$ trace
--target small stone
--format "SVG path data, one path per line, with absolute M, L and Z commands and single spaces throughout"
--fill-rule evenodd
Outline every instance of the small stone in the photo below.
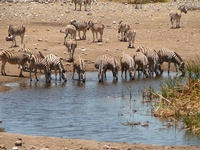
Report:
M 13 147 L 12 150 L 18 150 L 18 147 Z
M 40 39 L 39 37 L 38 41 L 42 41 L 41 37 Z
M 15 142 L 15 146 L 22 146 L 22 142 L 23 141 L 19 140 Z

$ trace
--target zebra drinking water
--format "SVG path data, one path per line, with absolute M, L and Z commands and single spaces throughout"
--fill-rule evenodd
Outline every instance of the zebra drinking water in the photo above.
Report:
M 148 48 L 144 46 L 138 46 L 138 47 L 136 51 L 138 52 L 142 52 L 147 58 L 149 63 L 149 69 L 152 75 L 153 75 L 153 72 L 157 73 L 156 74 L 157 76 L 160 72 L 160 74 L 163 73 L 163 70 L 162 70 L 159 57 L 156 51 L 153 49 Z
M 78 55 L 73 61 L 73 72 L 72 79 L 74 79 L 74 74 L 76 70 L 78 75 L 79 81 L 82 79 L 83 82 L 85 82 L 85 78 L 86 68 L 84 60 L 81 56 Z
M 36 80 L 39 81 L 36 74 L 37 73 L 37 69 L 44 70 L 45 78 L 46 78 L 46 82 L 50 83 L 50 66 L 47 60 L 44 56 L 40 51 L 38 51 L 40 54 L 40 56 L 39 56 L 32 54 L 30 55 L 29 62 L 30 79 L 31 82 L 32 80 L 31 73 L 34 68 L 34 72 Z
M 117 81 L 118 79 L 118 70 L 119 68 L 117 60 L 113 57 L 109 55 L 105 54 L 106 55 L 98 56 L 98 58 L 96 60 L 94 65 L 97 70 L 98 68 L 98 77 L 100 82 L 103 81 L 104 76 L 106 80 L 106 72 L 108 69 L 112 71 L 113 75 L 113 79 L 114 77 Z
M 46 56 L 47 63 L 50 65 L 50 71 L 53 70 L 55 70 L 55 77 L 57 80 L 57 69 L 59 72 L 59 81 L 61 81 L 61 76 L 62 78 L 66 83 L 67 79 L 65 75 L 66 70 L 64 68 L 62 63 L 61 58 L 58 57 L 53 54 L 50 54 Z
M 121 69 L 121 77 L 123 77 L 123 73 L 125 70 L 125 79 L 127 76 L 127 70 L 129 73 L 130 79 L 133 80 L 134 80 L 135 76 L 136 69 L 135 68 L 135 63 L 133 59 L 130 55 L 123 53 L 120 59 Z
M 184 63 L 182 59 L 176 52 L 169 50 L 165 48 L 161 48 L 158 52 L 158 55 L 160 59 L 162 65 L 163 62 L 168 62 L 168 75 L 170 72 L 170 63 L 174 63 L 175 69 L 176 67 L 176 71 L 178 74 L 178 69 L 177 64 L 179 67 L 179 69 L 182 73 L 183 76 L 185 73 Z

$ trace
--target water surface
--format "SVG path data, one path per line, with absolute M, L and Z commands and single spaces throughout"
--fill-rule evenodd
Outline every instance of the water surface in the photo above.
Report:
M 107 73 L 107 80 L 103 83 L 98 83 L 97 73 L 87 72 L 87 78 L 85 84 L 81 83 L 76 80 L 71 80 L 71 74 L 68 74 L 68 83 L 52 80 L 51 84 L 46 84 L 43 76 L 41 76 L 39 82 L 33 81 L 31 82 L 28 80 L 21 83 L 9 83 L 4 86 L 14 87 L 11 92 L 4 93 L 0 93 L 0 118 L 3 122 L 0 127 L 7 132 L 19 133 L 23 134 L 32 135 L 50 136 L 68 138 L 91 139 L 101 141 L 125 142 L 164 145 L 200 145 L 200 138 L 190 133 L 181 130 L 182 124 L 180 123 L 171 127 L 166 126 L 168 121 L 157 118 L 151 116 L 151 112 L 154 108 L 153 103 L 142 103 L 142 93 L 143 89 L 151 87 L 158 91 L 159 89 L 160 81 L 168 78 L 169 76 L 165 74 L 159 77 L 153 77 L 146 79 L 138 78 L 134 81 L 131 81 L 119 78 L 118 82 L 114 82 L 110 72 Z M 131 122 L 140 122 L 142 125 L 148 122 L 148 126 L 144 127 L 140 125 L 132 126 L 125 126 Z M 170 73 L 173 77 L 176 74 Z

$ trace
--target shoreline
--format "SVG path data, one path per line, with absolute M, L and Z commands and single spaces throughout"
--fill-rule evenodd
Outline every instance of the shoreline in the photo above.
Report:
M 21 141 L 23 145 L 19 146 L 16 146 L 20 149 L 24 149 L 22 150 L 28 149 L 53 150 L 59 149 L 60 150 L 73 149 L 96 150 L 103 149 L 128 150 L 151 149 L 149 150 L 157 149 L 161 150 L 168 149 L 173 149 L 177 150 L 182 149 L 186 149 L 195 150 L 200 148 L 200 146 L 195 146 L 191 145 L 185 146 L 171 146 L 173 145 L 165 146 L 161 146 L 154 144 L 147 144 L 133 143 L 135 144 L 124 142 L 107 142 L 91 140 L 79 139 L 62 138 L 54 137 L 39 136 L 25 135 L 21 134 L 4 132 L 0 132 L 0 148 L 4 149 L 6 148 L 11 149 L 17 145 L 14 143 Z

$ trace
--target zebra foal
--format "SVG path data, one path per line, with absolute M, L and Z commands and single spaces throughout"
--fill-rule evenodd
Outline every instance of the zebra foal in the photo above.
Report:
M 185 6 L 183 5 L 179 7 L 178 10 L 172 11 L 171 11 L 169 15 L 170 17 L 170 19 L 172 26 L 171 28 L 173 28 L 173 24 L 175 20 L 176 22 L 176 28 L 180 28 L 180 20 L 182 15 L 181 14 L 183 11 L 186 15 L 187 11 L 187 10 Z
M 50 54 L 46 56 L 47 63 L 49 64 L 50 68 L 50 74 L 51 72 L 51 70 L 55 70 L 55 77 L 57 80 L 57 69 L 59 72 L 59 81 L 61 81 L 61 77 L 66 83 L 67 79 L 65 75 L 66 70 L 64 68 L 62 63 L 61 58 L 60 58 L 53 54 Z M 50 76 L 51 79 L 51 74 Z
M 168 75 L 170 72 L 170 64 L 173 63 L 174 63 L 175 69 L 176 67 L 176 71 L 178 74 L 178 69 L 177 64 L 179 67 L 179 69 L 182 73 L 183 76 L 185 74 L 185 70 L 184 63 L 181 57 L 175 52 L 165 48 L 161 48 L 158 52 L 158 55 L 160 59 L 162 65 L 164 63 L 162 62 L 167 62 L 168 64 Z
M 12 37 L 13 38 L 12 42 L 12 46 L 10 47 L 17 47 L 16 40 L 16 36 L 20 36 L 21 38 L 21 44 L 23 44 L 24 37 L 26 29 L 24 25 L 21 25 L 17 26 L 9 25 L 8 30 L 8 37 Z
M 31 56 L 26 53 L 21 52 L 17 52 L 5 50 L 4 50 L 0 52 L 0 60 L 2 61 L 1 70 L 1 74 L 3 75 L 7 75 L 5 71 L 5 66 L 7 62 L 11 64 L 18 64 L 20 69 L 20 73 L 19 76 L 22 77 L 23 77 L 22 71 L 24 66 L 26 65 L 29 59 L 29 56 Z
M 30 81 L 32 81 L 32 79 L 31 75 L 33 68 L 34 70 L 34 72 L 36 80 L 39 81 L 39 79 L 37 77 L 37 69 L 44 70 L 44 71 L 46 82 L 50 83 L 50 66 L 47 60 L 44 56 L 40 51 L 38 51 L 40 55 L 41 56 L 36 56 L 38 55 L 31 54 L 29 58 L 29 67 L 30 77 Z
M 72 79 L 74 79 L 74 74 L 76 70 L 78 75 L 79 81 L 82 79 L 83 82 L 85 82 L 85 78 L 86 74 L 85 76 L 86 70 L 86 68 L 84 60 L 81 56 L 78 55 L 73 61 L 73 72 Z
M 133 59 L 130 55 L 123 53 L 120 59 L 121 69 L 121 77 L 123 77 L 123 73 L 125 70 L 125 78 L 127 78 L 127 70 L 129 73 L 130 79 L 133 80 L 134 80 L 135 76 L 136 69 L 135 68 L 135 63 Z

